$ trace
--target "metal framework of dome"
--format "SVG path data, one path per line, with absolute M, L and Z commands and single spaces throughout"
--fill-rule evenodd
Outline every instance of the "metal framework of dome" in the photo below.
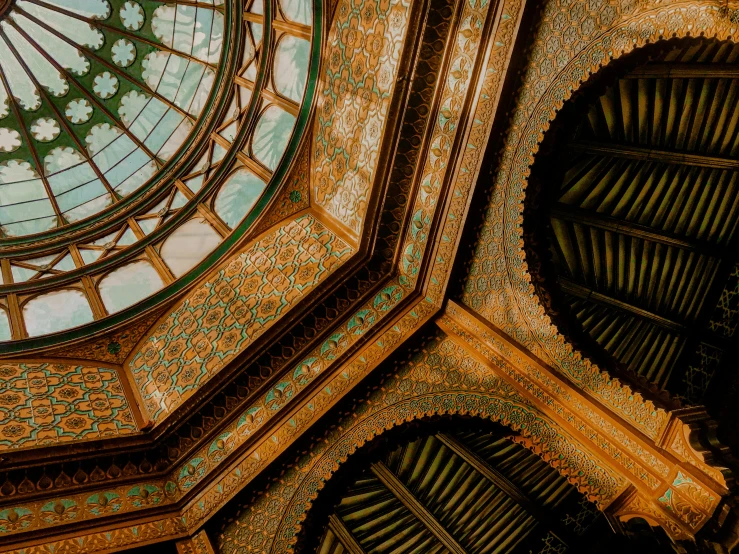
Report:
M 293 154 L 305 124 L 314 85 L 307 79 L 312 56 L 318 55 L 309 2 L 291 0 L 264 7 L 261 0 L 248 2 L 175 2 L 124 0 L 19 0 L 4 5 L 0 25 L 0 179 L 0 342 L 0 349 L 22 349 L 25 340 L 83 327 L 89 330 L 72 332 L 76 338 L 114 325 L 112 316 L 136 304 L 138 313 L 178 293 L 178 279 L 188 273 L 190 280 L 205 270 L 204 257 L 214 261 L 245 232 L 277 190 Z M 73 335 L 67 333 L 31 344 L 61 342 Z M 272 38 L 262 44 L 266 24 Z M 60 315 L 52 320 L 43 315 L 52 311 Z

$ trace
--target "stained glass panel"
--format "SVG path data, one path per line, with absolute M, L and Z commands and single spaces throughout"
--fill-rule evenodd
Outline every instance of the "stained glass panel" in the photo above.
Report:
M 155 4 L 130 0 L 17 0 L 0 25 L 0 226 L 6 235 L 33 234 L 87 218 L 111 206 L 146 184 L 166 161 L 173 157 L 191 134 L 213 88 L 216 69 L 221 56 L 225 23 L 223 13 L 206 4 L 177 3 Z
M 275 87 L 279 93 L 297 102 L 301 101 L 306 84 L 309 64 L 310 46 L 309 42 L 303 39 L 287 35 L 279 41 L 275 54 L 274 63 L 274 73 Z
M 270 106 L 261 116 L 254 133 L 252 148 L 255 157 L 271 170 L 275 169 L 287 146 L 296 119 L 280 107 Z
M 239 169 L 231 175 L 221 188 L 214 202 L 214 210 L 230 228 L 234 229 L 254 205 L 266 187 L 266 183 L 251 172 L 245 169 Z
M 182 276 L 215 249 L 221 241 L 220 235 L 202 218 L 196 217 L 181 225 L 163 244 L 161 250 L 161 256 L 176 277 Z
M 91 322 L 91 307 L 102 303 L 111 315 L 161 290 L 171 279 L 185 274 L 218 246 L 229 229 L 234 229 L 257 204 L 285 153 L 306 86 L 312 42 L 308 41 L 312 2 L 278 0 L 281 12 L 270 11 L 280 25 L 264 25 L 265 0 L 247 0 L 245 14 L 237 14 L 221 0 L 13 0 L 0 19 L 0 246 L 6 237 L 23 237 L 71 225 L 68 232 L 42 237 L 45 255 L 39 257 L 36 237 L 13 242 L 23 245 L 7 261 L 15 290 L 2 291 L 9 299 L 15 295 L 21 305 L 20 330 L 27 324 L 33 337 Z M 226 36 L 239 26 L 242 32 L 242 56 L 227 72 L 220 66 Z M 167 182 L 131 203 L 125 199 L 156 180 L 165 166 L 175 168 Z M 207 144 L 198 144 L 199 161 L 178 157 L 196 129 Z M 44 323 L 39 315 L 66 301 L 70 317 L 58 323 Z M 99 263 L 112 264 L 132 248 L 137 248 L 136 261 L 100 269 Z M 78 275 L 86 271 L 98 290 L 82 290 Z M 175 216 L 182 209 L 207 216 L 181 221 Z M 0 306 L 0 339 L 11 334 Z M 199 122 L 206 105 L 215 115 L 205 128 Z M 257 74 L 265 55 L 272 63 L 263 79 Z M 107 218 L 117 206 L 121 208 L 120 219 Z M 140 247 L 145 239 L 154 249 Z M 216 75 L 229 82 L 216 84 Z M 244 156 L 258 162 L 250 166 Z M 191 202 L 201 202 L 196 212 Z M 177 158 L 177 167 L 166 163 Z
M 312 2 L 309 0 L 280 0 L 280 6 L 286 18 L 297 23 L 307 25 L 311 25 L 312 21 Z
M 4 309 L 0 309 L 0 341 L 9 341 L 12 337 L 10 323 L 9 318 L 7 313 Z

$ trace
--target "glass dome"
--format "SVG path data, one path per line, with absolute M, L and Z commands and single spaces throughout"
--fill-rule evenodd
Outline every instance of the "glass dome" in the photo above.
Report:
M 217 254 L 233 246 L 280 187 L 307 124 L 317 71 L 321 27 L 313 24 L 313 4 L 307 0 L 55 0 L 0 0 L 0 351 L 24 350 L 24 340 L 54 334 L 55 339 L 31 341 L 33 346 L 64 341 L 63 332 L 83 326 L 92 333 L 125 322 L 125 318 L 160 303 L 182 289 L 181 276 L 190 275 L 188 282 L 217 260 Z M 50 309 L 65 312 L 53 322 L 43 320 Z
M 141 188 L 175 155 L 192 132 L 212 90 L 222 50 L 224 31 L 224 14 L 218 8 L 217 2 L 171 3 L 94 0 L 17 0 L 7 8 L 0 29 L 0 229 L 7 237 L 43 232 L 95 215 Z

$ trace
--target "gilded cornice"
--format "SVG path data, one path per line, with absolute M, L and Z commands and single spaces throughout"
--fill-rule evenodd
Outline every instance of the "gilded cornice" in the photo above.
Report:
M 465 348 L 441 334 L 423 346 L 409 361 L 397 364 L 394 373 L 368 395 L 358 395 L 355 412 L 334 422 L 325 434 L 314 437 L 313 446 L 292 465 L 293 469 L 259 495 L 255 501 L 238 510 L 234 522 L 226 527 L 220 537 L 218 547 L 220 552 L 258 552 L 291 553 L 307 511 L 320 490 L 338 467 L 361 446 L 383 432 L 411 420 L 437 415 L 467 415 L 497 421 L 520 433 L 529 448 L 548 461 L 555 461 L 553 465 L 574 484 L 594 500 L 607 503 L 626 489 L 627 482 L 609 467 L 592 458 L 580 441 L 565 432 L 534 404 L 498 375 L 491 373 L 485 365 L 470 358 Z
M 478 358 L 515 387 L 572 434 L 586 441 L 592 455 L 602 457 L 600 463 L 607 464 L 623 476 L 624 482 L 630 482 L 642 497 L 641 502 L 652 507 L 650 513 L 660 514 L 660 524 L 668 521 L 671 528 L 682 530 L 672 538 L 680 539 L 691 538 L 693 533 L 712 515 L 722 497 L 728 493 L 726 480 L 720 471 L 708 465 L 701 454 L 692 448 L 689 441 L 680 441 L 691 436 L 691 427 L 673 416 L 661 437 L 656 442 L 633 427 L 617 413 L 603 408 L 596 399 L 591 398 L 560 375 L 525 352 L 508 337 L 465 308 L 451 302 L 447 306 L 446 313 L 437 320 L 437 324 L 455 340 L 467 348 L 468 355 Z M 665 499 L 674 499 L 675 482 L 681 483 L 688 481 L 703 500 L 691 509 L 686 508 L 683 514 L 667 507 Z M 607 509 L 610 505 L 600 505 L 601 509 Z

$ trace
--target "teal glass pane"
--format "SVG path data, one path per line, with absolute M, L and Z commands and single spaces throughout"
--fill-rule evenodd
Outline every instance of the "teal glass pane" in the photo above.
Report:
M 214 209 L 219 216 L 231 229 L 235 228 L 251 209 L 259 198 L 266 187 L 266 183 L 246 169 L 240 169 L 232 174 L 222 186 L 216 197 L 214 204 Z
M 277 106 L 270 106 L 261 116 L 255 128 L 252 145 L 252 151 L 257 160 L 258 160 L 271 170 L 275 169 L 284 152 L 289 140 L 295 121 L 293 116 Z
M 219 245 L 222 240 L 220 236 L 210 225 L 207 221 L 199 216 L 188 221 L 176 229 L 163 243 L 160 253 L 165 262 L 175 276 L 180 277 L 196 265 Z
M 32 337 L 44 335 L 76 327 L 93 321 L 93 315 L 88 300 L 82 291 L 70 289 L 65 289 L 45 294 L 34 298 L 27 302 L 23 308 L 23 317 L 28 334 Z
M 0 341 L 7 341 L 12 339 L 10 324 L 8 315 L 6 311 L 0 308 Z
M 98 289 L 104 304 L 109 313 L 115 313 L 144 299 L 162 288 L 164 284 L 154 267 L 148 261 L 136 261 L 123 266 L 111 272 L 100 281 Z
M 297 102 L 301 100 L 305 89 L 309 65 L 310 43 L 306 40 L 289 35 L 285 35 L 280 41 L 275 52 L 274 63 L 274 78 L 276 90 L 281 94 Z
M 308 25 L 312 25 L 312 2 L 309 0 L 280 0 L 280 6 L 286 18 L 297 23 Z

